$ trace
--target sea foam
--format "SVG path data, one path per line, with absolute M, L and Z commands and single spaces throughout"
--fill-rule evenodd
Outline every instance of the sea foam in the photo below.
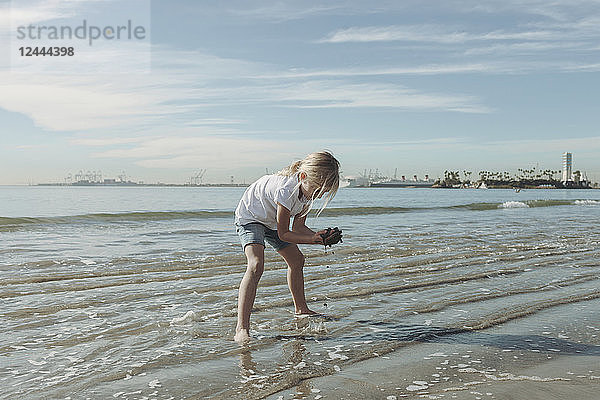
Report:
M 600 201 L 596 200 L 576 200 L 575 203 L 575 205 L 600 205 Z
M 193 311 L 188 311 L 184 316 L 180 317 L 176 317 L 172 319 L 171 324 L 172 325 L 179 324 L 183 324 L 191 322 L 198 320 L 197 319 L 196 313 Z
M 530 206 L 525 203 L 517 201 L 507 201 L 498 206 L 500 208 L 530 208 L 528 207 Z

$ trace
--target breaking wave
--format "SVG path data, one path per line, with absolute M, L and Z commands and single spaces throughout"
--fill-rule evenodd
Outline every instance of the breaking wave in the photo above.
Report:
M 592 200 L 586 199 L 588 200 L 575 200 L 574 204 L 577 205 L 584 205 L 582 206 L 591 205 L 600 205 L 600 201 L 596 200 Z
M 500 208 L 528 208 L 531 207 L 527 204 L 523 202 L 515 201 L 507 201 L 509 202 L 505 202 L 498 206 Z
M 105 223 L 139 222 L 186 219 L 233 218 L 233 211 L 215 210 L 203 210 L 199 211 L 172 211 L 150 212 L 100 213 L 64 216 L 12 217 L 0 217 L 0 230 L 9 230 L 27 226 L 54 224 L 82 224 Z M 600 201 L 584 199 L 576 200 L 558 200 L 548 199 L 546 200 L 510 201 L 502 202 L 483 202 L 444 206 L 424 207 L 346 207 L 325 209 L 321 215 L 326 216 L 362 215 L 426 212 L 445 210 L 481 211 L 511 208 L 529 208 L 563 206 L 595 206 L 600 205 Z

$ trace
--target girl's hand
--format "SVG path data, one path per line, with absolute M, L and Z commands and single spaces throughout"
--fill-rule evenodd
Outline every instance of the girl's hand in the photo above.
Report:
M 313 237 L 313 243 L 315 244 L 319 244 L 323 245 L 324 244 L 323 235 L 327 233 L 327 230 L 323 230 L 316 232 L 314 236 Z
M 343 242 L 342 237 L 342 231 L 337 227 L 333 228 L 327 228 L 327 229 L 324 234 L 321 235 L 323 242 L 324 246 L 328 246 L 331 247 L 331 246 L 340 242 Z

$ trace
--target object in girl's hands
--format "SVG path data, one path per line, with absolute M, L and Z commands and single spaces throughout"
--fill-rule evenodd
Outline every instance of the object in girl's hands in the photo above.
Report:
M 343 242 L 342 237 L 342 230 L 341 230 L 337 227 L 333 228 L 327 228 L 327 232 L 326 232 L 320 235 L 323 239 L 323 243 L 325 247 L 329 246 L 329 247 L 340 242 Z

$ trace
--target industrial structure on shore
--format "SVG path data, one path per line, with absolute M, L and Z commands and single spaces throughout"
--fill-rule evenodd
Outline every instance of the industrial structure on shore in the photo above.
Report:
M 598 188 L 598 183 L 592 185 L 585 172 L 578 170 L 573 171 L 573 154 L 565 151 L 562 155 L 562 177 L 560 171 L 531 169 L 519 169 L 516 177 L 506 172 L 479 171 L 479 180 L 471 179 L 472 172 L 446 171 L 443 178 L 432 180 L 427 173 L 422 180 L 415 174 L 410 180 L 404 175 L 398 176 L 397 168 L 392 178 L 380 174 L 379 170 L 366 170 L 358 176 L 347 176 L 341 179 L 340 187 L 403 188 L 510 188 L 518 189 L 527 188 L 552 188 L 583 189 Z M 63 182 L 37 184 L 41 186 L 159 186 L 194 187 L 247 187 L 246 183 L 234 183 L 234 176 L 230 176 L 230 183 L 204 183 L 203 179 L 207 169 L 202 169 L 195 173 L 184 184 L 162 183 L 145 183 L 141 181 L 132 181 L 123 170 L 116 178 L 104 178 L 101 171 L 80 171 L 76 174 L 65 177 Z
M 563 166 L 561 184 L 566 188 L 591 188 L 591 183 L 588 179 L 586 173 L 581 171 L 577 170 L 573 173 L 573 158 L 572 153 L 568 152 L 564 152 L 562 156 Z
M 404 175 L 397 179 L 397 168 L 392 178 L 381 175 L 378 170 L 365 170 L 361 175 L 344 177 L 343 186 L 348 187 L 372 187 L 376 188 L 388 187 L 423 188 L 433 187 L 438 188 L 496 188 L 513 189 L 533 188 L 548 189 L 552 188 L 567 189 L 589 189 L 594 187 L 587 177 L 587 173 L 577 170 L 573 171 L 573 154 L 565 151 L 562 155 L 562 178 L 560 175 L 561 171 L 547 170 L 540 170 L 536 167 L 529 169 L 519 169 L 515 177 L 507 172 L 501 172 L 479 171 L 479 180 L 471 180 L 471 171 L 446 171 L 443 178 L 432 181 L 427 174 L 424 179 L 420 179 L 414 174 L 412 179 L 407 179 Z
M 367 172 L 365 169 L 364 173 L 358 176 L 353 176 L 345 177 L 342 183 L 342 187 L 407 187 L 405 188 L 414 187 L 425 188 L 433 186 L 434 181 L 430 179 L 427 173 L 424 180 L 419 179 L 417 175 L 413 175 L 413 179 L 407 179 L 405 175 L 402 175 L 399 179 L 397 176 L 397 170 L 396 168 L 393 179 L 379 174 L 378 170 Z
M 525 188 L 530 189 L 589 189 L 597 187 L 597 184 L 593 185 L 588 179 L 586 173 L 578 170 L 573 171 L 573 157 L 572 153 L 566 152 L 562 154 L 562 176 L 560 170 L 556 171 L 548 169 L 546 170 L 539 170 L 537 166 L 530 169 L 518 169 L 516 176 L 511 176 L 510 172 L 500 172 L 482 171 L 478 172 L 479 178 L 476 182 L 469 179 L 471 172 L 463 171 L 464 178 L 459 171 L 446 171 L 443 179 L 436 181 L 433 187 L 440 188 L 496 188 L 520 190 Z
M 103 178 L 102 171 L 90 171 L 84 172 L 81 170 L 77 173 L 73 175 L 69 174 L 64 178 L 63 182 L 51 183 L 41 183 L 37 186 L 123 186 L 154 187 L 158 186 L 179 187 L 244 187 L 249 186 L 245 183 L 234 183 L 234 176 L 230 176 L 230 183 L 204 183 L 202 179 L 207 169 L 203 169 L 189 178 L 187 182 L 183 184 L 171 183 L 146 183 L 143 181 L 132 181 L 124 171 L 115 178 Z

